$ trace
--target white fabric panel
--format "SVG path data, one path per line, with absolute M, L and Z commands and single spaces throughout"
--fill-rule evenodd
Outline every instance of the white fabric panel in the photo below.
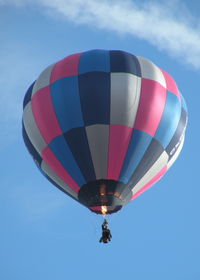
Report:
M 33 114 L 31 104 L 31 102 L 29 102 L 25 107 L 23 113 L 23 121 L 26 132 L 32 144 L 40 155 L 41 155 L 41 153 L 47 145 L 40 132 L 36 124 Z
M 119 125 L 123 125 L 133 127 L 135 120 L 139 102 L 141 87 L 141 78 L 129 73 L 111 73 L 111 113 L 110 124 Z
M 36 81 L 33 87 L 32 94 L 32 96 L 40 89 L 45 87 L 49 85 L 50 84 L 50 80 L 52 68 L 53 68 L 55 64 L 53 64 L 51 65 L 44 70 L 40 75 Z
M 109 135 L 109 125 L 94 125 L 86 127 L 86 129 L 87 137 L 90 149 L 92 159 L 95 171 L 96 177 L 96 179 L 106 179 L 107 177 L 108 159 L 108 155 Z
M 78 200 L 78 194 L 67 185 L 62 179 L 58 177 L 45 161 L 42 161 L 41 167 L 44 172 L 58 185 L 64 190 L 76 199 Z
M 142 78 L 144 78 L 148 79 L 153 80 L 159 83 L 164 87 L 166 88 L 166 81 L 162 72 L 156 65 L 147 59 L 146 59 L 142 57 L 137 56 L 138 59 L 140 64 L 141 70 Z
M 178 157 L 183 147 L 185 136 L 186 135 L 184 135 L 176 151 L 172 157 L 171 158 L 167 165 L 168 170 L 174 163 Z
M 132 190 L 134 196 L 135 192 L 136 193 L 143 187 L 161 171 L 163 167 L 167 165 L 168 159 L 169 158 L 167 153 L 164 151 L 161 155 L 153 165 L 142 178 L 134 187 Z

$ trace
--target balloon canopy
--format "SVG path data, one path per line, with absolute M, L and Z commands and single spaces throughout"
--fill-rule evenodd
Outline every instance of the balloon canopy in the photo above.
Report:
M 147 59 L 122 51 L 92 50 L 81 53 L 73 54 L 46 68 L 28 90 L 24 98 L 23 125 L 23 136 L 26 146 L 40 170 L 48 180 L 64 192 L 94 212 L 101 214 L 103 206 L 108 214 L 116 212 L 131 200 L 138 196 L 163 176 L 176 159 L 182 149 L 187 121 L 187 109 L 183 98 L 173 78 L 166 72 Z

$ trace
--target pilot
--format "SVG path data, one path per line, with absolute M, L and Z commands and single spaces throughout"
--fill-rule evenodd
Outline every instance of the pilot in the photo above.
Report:
M 106 219 L 104 219 L 104 221 L 102 225 L 102 236 L 99 241 L 99 242 L 108 243 L 110 241 L 111 241 L 112 236 L 110 231 L 108 227 L 108 223 Z

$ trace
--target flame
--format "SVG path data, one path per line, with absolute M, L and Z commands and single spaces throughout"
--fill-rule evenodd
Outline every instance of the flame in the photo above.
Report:
M 107 206 L 101 206 L 101 211 L 103 216 L 104 215 L 105 216 L 107 212 Z
M 106 185 L 105 184 L 101 184 L 100 187 L 100 195 L 102 196 L 106 195 Z

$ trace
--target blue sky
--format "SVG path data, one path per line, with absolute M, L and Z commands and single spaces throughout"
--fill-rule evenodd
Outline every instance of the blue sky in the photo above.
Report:
M 0 26 L 1 30 L 0 59 L 1 74 L 0 79 L 1 92 L 0 97 L 0 153 L 1 157 L 0 210 L 1 229 L 0 234 L 0 279 L 6 280 L 43 279 L 101 279 L 107 277 L 111 279 L 168 280 L 200 280 L 200 244 L 199 240 L 200 232 L 199 218 L 200 208 L 199 198 L 200 194 L 199 177 L 199 106 L 200 100 L 198 83 L 200 76 L 200 25 L 199 18 L 200 4 L 198 0 L 186 1 L 141 1 L 83 0 L 57 0 L 51 1 L 0 0 Z M 112 49 L 120 49 L 148 58 L 173 76 L 186 100 L 189 113 L 189 120 L 184 148 L 177 161 L 161 181 L 116 214 L 109 217 L 113 238 L 112 242 L 106 246 L 98 243 L 102 218 L 78 204 L 47 182 L 37 169 L 25 148 L 21 134 L 22 105 L 24 95 L 28 87 L 45 67 L 70 54 L 95 48 Z

